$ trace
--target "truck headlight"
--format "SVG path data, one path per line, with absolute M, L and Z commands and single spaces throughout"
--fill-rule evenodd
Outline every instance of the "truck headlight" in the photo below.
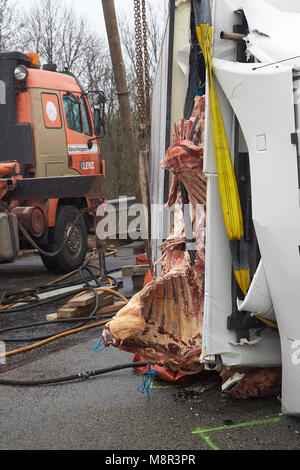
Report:
M 14 71 L 15 78 L 20 81 L 22 81 L 26 79 L 28 75 L 28 68 L 23 65 L 18 65 Z

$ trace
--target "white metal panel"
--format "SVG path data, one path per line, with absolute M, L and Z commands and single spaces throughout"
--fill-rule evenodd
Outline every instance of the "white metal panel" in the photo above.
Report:
M 235 332 L 227 329 L 227 317 L 231 315 L 232 309 L 231 283 L 232 271 L 232 265 L 228 237 L 225 230 L 224 221 L 221 205 L 215 159 L 215 154 L 208 100 L 207 98 L 206 121 L 206 133 L 204 153 L 205 157 L 205 169 L 208 180 L 207 207 L 206 259 L 205 276 L 205 292 L 203 346 L 202 358 L 220 355 L 224 364 L 229 366 L 233 365 L 256 366 L 273 366 L 281 364 L 280 343 L 278 334 L 275 330 L 265 329 L 261 339 L 256 345 L 235 345 Z M 213 57 L 224 59 L 230 64 L 235 62 L 235 49 L 236 45 L 234 41 L 225 41 L 220 39 L 220 31 L 233 31 L 233 25 L 240 23 L 240 16 L 233 11 L 230 0 L 211 0 L 213 28 L 214 32 L 213 39 Z M 232 157 L 234 153 L 234 113 L 230 102 L 216 79 L 216 86 L 230 150 Z
M 252 209 L 255 228 L 280 334 L 282 354 L 283 377 L 282 394 L 283 410 L 288 413 L 300 415 L 300 371 L 298 358 L 294 348 L 300 345 L 300 317 L 299 313 L 300 297 L 299 283 L 300 277 L 300 258 L 299 254 L 300 238 L 300 219 L 297 147 L 291 140 L 291 134 L 295 132 L 295 121 L 293 91 L 293 76 L 291 67 L 278 64 L 256 69 L 250 64 L 235 64 L 215 59 L 214 70 L 235 111 L 241 126 L 249 149 L 252 195 Z M 259 143 L 264 135 L 265 146 L 261 147 Z
M 239 365 L 248 366 L 277 366 L 281 364 L 280 340 L 277 331 L 265 328 L 259 338 L 253 330 L 250 335 L 250 341 L 260 340 L 256 343 L 251 345 L 236 345 L 236 335 L 234 331 L 227 329 L 227 317 L 232 314 L 231 281 L 232 272 L 231 263 L 231 257 L 228 240 L 223 221 L 223 215 L 219 193 L 217 176 L 208 176 L 208 182 L 207 198 L 210 209 L 207 213 L 206 228 L 206 237 L 208 241 L 206 249 L 205 296 L 204 313 L 203 338 L 203 347 L 202 358 L 220 356 L 224 365 L 229 366 Z
M 161 253 L 158 247 L 162 242 L 169 235 L 171 226 L 170 221 L 170 211 L 164 208 L 164 171 L 161 167 L 160 163 L 165 158 L 166 142 L 167 110 L 168 83 L 169 47 L 169 31 L 170 23 L 168 21 L 161 47 L 161 54 L 153 88 L 152 99 L 152 114 L 151 133 L 150 156 L 150 194 L 152 206 L 151 216 L 152 246 L 153 254 L 156 260 L 160 258 Z M 172 139 L 174 124 L 180 121 L 183 116 L 185 90 L 186 88 L 186 77 L 180 63 L 178 63 L 178 54 L 189 44 L 190 34 L 190 24 L 191 4 L 190 0 L 178 3 L 175 10 L 175 31 L 173 47 L 172 84 L 170 129 L 171 140 L 170 144 L 172 144 Z M 158 265 L 157 270 L 161 269 Z
M 190 40 L 190 27 L 191 5 L 191 1 L 189 0 L 185 2 L 177 4 L 175 9 L 174 40 L 173 68 L 172 73 L 172 93 L 171 116 L 171 136 L 173 135 L 174 123 L 178 122 L 183 118 L 183 114 L 185 97 L 186 85 L 184 72 L 178 62 L 178 52 L 180 51 L 188 45 Z
M 168 21 L 163 39 L 160 58 L 153 88 L 151 103 L 152 120 L 151 127 L 150 158 L 150 189 L 151 211 L 151 230 L 153 255 L 156 261 L 161 255 L 158 247 L 164 237 L 165 227 L 165 219 L 163 206 L 164 192 L 164 172 L 159 164 L 163 159 L 165 154 L 166 130 L 167 100 L 168 68 L 169 36 L 169 21 Z

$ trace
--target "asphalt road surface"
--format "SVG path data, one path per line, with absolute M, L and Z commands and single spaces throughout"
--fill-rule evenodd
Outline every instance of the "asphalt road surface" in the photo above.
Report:
M 155 455 L 155 451 L 165 451 L 171 456 L 181 451 L 196 452 L 222 450 L 300 450 L 300 423 L 299 418 L 281 415 L 280 397 L 259 398 L 242 400 L 231 399 L 221 400 L 219 379 L 215 375 L 187 385 L 177 385 L 157 380 L 149 397 L 138 390 L 143 384 L 141 374 L 130 368 L 60 384 L 26 387 L 6 385 L 0 385 L 0 450 L 101 450 L 105 455 L 114 450 L 114 459 L 124 451 L 148 450 Z M 132 362 L 132 355 L 111 347 L 94 352 L 102 330 L 95 328 L 83 333 L 78 333 L 33 350 L 6 358 L 6 364 L 0 365 L 0 379 L 21 380 L 40 380 L 66 376 Z M 58 276 L 47 273 L 38 256 L 18 260 L 15 264 L 0 266 L 0 291 L 42 285 Z M 0 313 L 0 329 L 44 320 L 46 313 L 54 312 L 67 300 L 63 299 L 15 313 Z M 40 327 L 0 334 L 0 339 L 10 339 L 5 345 L 8 350 L 19 348 L 30 343 L 29 338 L 45 334 L 52 334 L 63 329 L 63 325 L 46 325 Z M 133 245 L 118 248 L 118 257 L 107 258 L 107 267 L 117 279 L 121 279 L 120 266 L 134 263 Z M 129 279 L 123 278 L 123 288 L 119 290 L 129 297 L 132 293 L 132 286 Z M 17 337 L 28 338 L 28 342 L 16 342 Z M 129 467 L 136 466 L 132 461 Z

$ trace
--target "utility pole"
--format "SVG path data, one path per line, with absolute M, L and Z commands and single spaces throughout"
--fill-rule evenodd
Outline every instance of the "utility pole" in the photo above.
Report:
M 127 152 L 129 164 L 131 164 L 132 172 L 135 176 L 135 190 L 137 202 L 142 202 L 141 192 L 139 182 L 139 169 L 134 130 L 129 98 L 129 92 L 127 86 L 127 82 L 125 68 L 122 53 L 116 14 L 114 0 L 102 0 L 103 9 L 109 46 L 118 98 L 125 144 Z
M 140 171 L 132 115 L 129 98 L 125 68 L 122 53 L 118 25 L 116 15 L 114 0 L 102 0 L 102 4 L 112 64 L 118 98 L 124 138 L 128 161 L 131 166 L 132 172 L 135 177 L 135 193 L 137 203 L 145 203 L 146 199 L 145 190 L 142 192 L 140 181 Z M 150 239 L 144 240 L 146 248 L 149 266 L 152 276 L 155 277 L 153 262 L 152 257 Z M 148 232 L 151 229 L 148 226 Z M 151 208 L 147 207 L 148 211 Z

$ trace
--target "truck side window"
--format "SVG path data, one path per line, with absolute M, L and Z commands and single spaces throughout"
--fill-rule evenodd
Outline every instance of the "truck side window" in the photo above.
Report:
M 64 95 L 63 98 L 64 107 L 66 118 L 66 120 L 68 128 L 77 132 L 82 133 L 82 124 L 80 107 L 80 103 L 75 103 L 68 95 Z
M 81 108 L 82 114 L 83 130 L 85 135 L 92 136 L 92 132 L 90 120 L 85 99 L 82 96 L 81 101 Z

